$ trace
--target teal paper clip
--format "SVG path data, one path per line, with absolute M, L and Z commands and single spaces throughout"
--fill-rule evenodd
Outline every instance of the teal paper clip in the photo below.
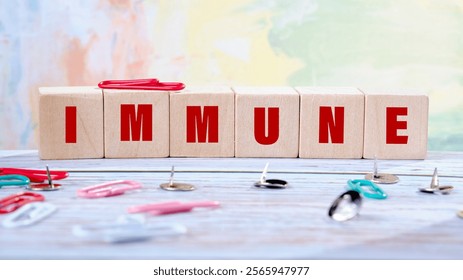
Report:
M 2 188 L 4 186 L 25 186 L 29 185 L 30 181 L 29 178 L 21 175 L 4 175 L 0 176 L 0 188 Z
M 387 194 L 379 187 L 373 182 L 368 180 L 361 179 L 357 179 L 355 180 L 348 180 L 348 187 L 350 190 L 354 190 L 358 192 L 367 198 L 378 199 L 385 199 L 387 198 Z

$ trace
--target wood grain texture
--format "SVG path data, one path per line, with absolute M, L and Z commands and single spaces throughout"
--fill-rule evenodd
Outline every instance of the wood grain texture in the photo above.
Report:
M 299 95 L 293 88 L 287 87 L 234 87 L 235 97 L 235 157 L 298 157 L 299 122 Z M 258 122 L 265 126 L 265 136 L 270 138 L 270 131 L 269 124 L 274 122 L 269 121 L 269 108 L 278 108 L 279 112 L 278 136 L 275 142 L 268 144 L 262 144 L 258 142 L 256 137 L 255 120 L 256 116 L 255 112 L 255 108 L 265 108 L 265 122 Z
M 180 92 L 173 92 L 170 97 L 170 157 L 234 157 L 234 92 L 228 87 L 217 87 L 187 87 Z M 209 133 L 213 130 L 213 121 L 209 119 L 214 117 L 206 114 L 205 106 L 213 107 L 217 107 L 218 115 L 218 137 L 217 142 L 212 143 L 209 134 L 204 138 L 205 142 L 200 142 L 199 136 L 201 123 L 208 126 L 206 133 Z M 196 142 L 187 142 L 187 106 L 199 106 L 201 110 L 201 116 L 195 119 L 192 114 L 188 117 L 194 119 L 196 130 L 192 130 L 195 135 Z
M 91 158 L 103 158 L 103 98 L 101 89 L 94 87 L 41 87 L 39 91 L 39 143 L 40 157 L 43 159 L 68 159 Z M 68 105 L 76 108 L 75 130 L 76 134 L 75 143 L 66 143 L 65 137 L 65 109 Z
M 105 158 L 127 158 L 150 157 L 152 158 L 169 156 L 169 92 L 165 91 L 135 90 L 108 90 L 104 89 L 104 112 L 105 134 Z M 137 133 L 133 132 L 134 126 L 130 124 L 130 136 L 129 141 L 122 141 L 121 134 L 121 104 L 128 105 L 135 104 L 135 117 L 140 124 L 148 121 L 152 121 L 150 140 L 142 137 L 144 127 Z M 151 105 L 151 113 L 152 119 L 148 120 L 149 113 L 144 116 L 137 115 L 140 109 L 140 105 Z M 137 139 L 132 138 L 136 133 L 139 138 Z
M 15 229 L 0 228 L 0 259 L 459 259 L 463 258 L 463 236 L 460 231 L 463 221 L 456 216 L 455 212 L 462 209 L 463 153 L 429 153 L 427 160 L 379 160 L 379 167 L 381 172 L 393 172 L 401 176 L 398 184 L 381 186 L 390 197 L 383 201 L 365 199 L 360 216 L 346 223 L 336 223 L 327 217 L 328 207 L 337 196 L 345 190 L 347 179 L 361 178 L 372 168 L 373 160 L 325 159 L 196 159 L 192 158 L 138 159 L 39 160 L 37 152 L 20 152 L 0 151 L 0 166 L 41 168 L 48 163 L 53 169 L 62 168 L 73 170 L 69 178 L 63 181 L 63 190 L 44 193 L 47 201 L 60 207 L 58 212 L 41 223 L 27 228 Z M 140 204 L 173 200 L 192 201 L 206 199 L 221 201 L 221 209 L 147 218 L 149 223 L 170 222 L 181 223 L 189 229 L 187 235 L 151 239 L 145 242 L 112 245 L 100 242 L 82 240 L 70 234 L 72 225 L 114 220 L 126 212 L 127 207 Z M 115 179 L 131 179 L 143 183 L 143 189 L 121 196 L 99 199 L 76 198 L 76 190 L 82 187 Z M 416 188 L 430 184 L 433 167 L 439 167 L 440 183 L 456 186 L 455 192 L 447 196 L 419 194 Z M 251 185 L 258 179 L 266 161 L 270 162 L 268 178 L 286 179 L 291 184 L 287 190 L 257 189 Z M 176 166 L 176 180 L 195 184 L 198 190 L 191 192 L 170 192 L 159 189 L 158 184 L 168 181 L 171 164 Z M 0 188 L 0 197 L 19 192 L 21 187 Z
M 428 117 L 429 103 L 428 96 L 420 92 L 414 92 L 399 90 L 390 91 L 376 90 L 369 90 L 361 89 L 365 94 L 365 120 L 364 149 L 363 158 L 371 158 L 375 157 L 385 159 L 425 159 L 427 152 L 428 124 Z M 407 136 L 408 140 L 406 144 L 388 144 L 386 141 L 386 107 L 394 107 L 407 108 L 407 115 L 403 115 L 397 116 L 396 120 L 400 122 L 406 122 L 406 129 L 397 129 L 397 136 Z
M 356 88 L 336 87 L 295 87 L 301 96 L 299 146 L 299 157 L 304 158 L 362 158 L 363 152 L 364 110 L 364 94 Z M 341 143 L 333 143 L 333 138 L 329 129 L 329 138 L 327 143 L 320 142 L 320 114 L 321 107 L 329 107 L 331 111 L 331 115 L 337 128 L 342 125 L 343 130 Z M 342 114 L 344 121 L 335 118 L 337 108 L 342 108 Z

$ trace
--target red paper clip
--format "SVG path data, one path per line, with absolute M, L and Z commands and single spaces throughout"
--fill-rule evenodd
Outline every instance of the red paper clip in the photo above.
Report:
M 22 192 L 17 194 L 11 195 L 1 199 L 0 202 L 0 214 L 5 214 L 10 213 L 21 207 L 26 204 L 33 202 L 44 201 L 45 199 L 43 195 L 31 192 Z
M 180 82 L 161 82 L 157 79 L 134 79 L 132 80 L 106 80 L 99 83 L 98 86 L 99 88 L 108 89 L 129 89 L 150 90 L 178 91 L 185 88 L 184 84 Z
M 31 169 L 13 168 L 0 168 L 0 175 L 21 175 L 29 178 L 31 182 L 36 183 L 41 183 L 48 179 L 47 172 L 46 170 L 35 170 Z M 52 180 L 59 180 L 67 178 L 69 174 L 65 171 L 50 171 L 50 175 Z

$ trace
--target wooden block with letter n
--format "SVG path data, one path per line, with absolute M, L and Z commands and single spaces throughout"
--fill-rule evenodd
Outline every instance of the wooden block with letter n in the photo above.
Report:
M 172 92 L 170 99 L 170 155 L 174 157 L 234 157 L 234 93 L 230 87 L 188 87 L 180 92 Z
M 298 157 L 299 116 L 299 95 L 292 87 L 233 87 L 235 94 L 235 157 Z
M 371 158 L 376 157 L 380 159 L 425 159 L 427 152 L 428 122 L 428 113 L 429 103 L 427 95 L 419 92 L 397 91 L 361 90 L 365 93 L 365 122 L 364 145 L 364 158 Z
M 356 88 L 344 87 L 297 87 L 296 89 L 299 93 L 301 98 L 300 127 L 299 144 L 300 148 L 299 153 L 299 157 L 304 158 L 362 158 L 363 152 L 364 107 L 364 94 Z
M 103 99 L 102 90 L 96 87 L 40 87 L 39 92 L 39 150 L 40 158 L 45 159 L 68 159 L 91 158 L 102 158 L 104 154 L 103 144 Z
M 122 90 L 104 89 L 104 96 L 105 149 L 105 157 L 110 158 L 129 158 L 152 157 L 167 157 L 169 154 L 169 91 L 141 90 Z

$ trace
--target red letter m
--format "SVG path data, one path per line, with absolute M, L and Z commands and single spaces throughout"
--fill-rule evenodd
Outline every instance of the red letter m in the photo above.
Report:
M 208 143 L 218 143 L 218 106 L 204 106 L 203 114 L 201 111 L 201 106 L 187 106 L 186 111 L 186 131 L 187 143 L 206 143 L 206 135 L 207 137 Z
M 152 104 L 139 104 L 137 112 L 136 111 L 135 104 L 121 104 L 121 124 L 121 132 L 120 137 L 121 141 L 140 141 L 140 135 L 143 141 L 152 141 Z

